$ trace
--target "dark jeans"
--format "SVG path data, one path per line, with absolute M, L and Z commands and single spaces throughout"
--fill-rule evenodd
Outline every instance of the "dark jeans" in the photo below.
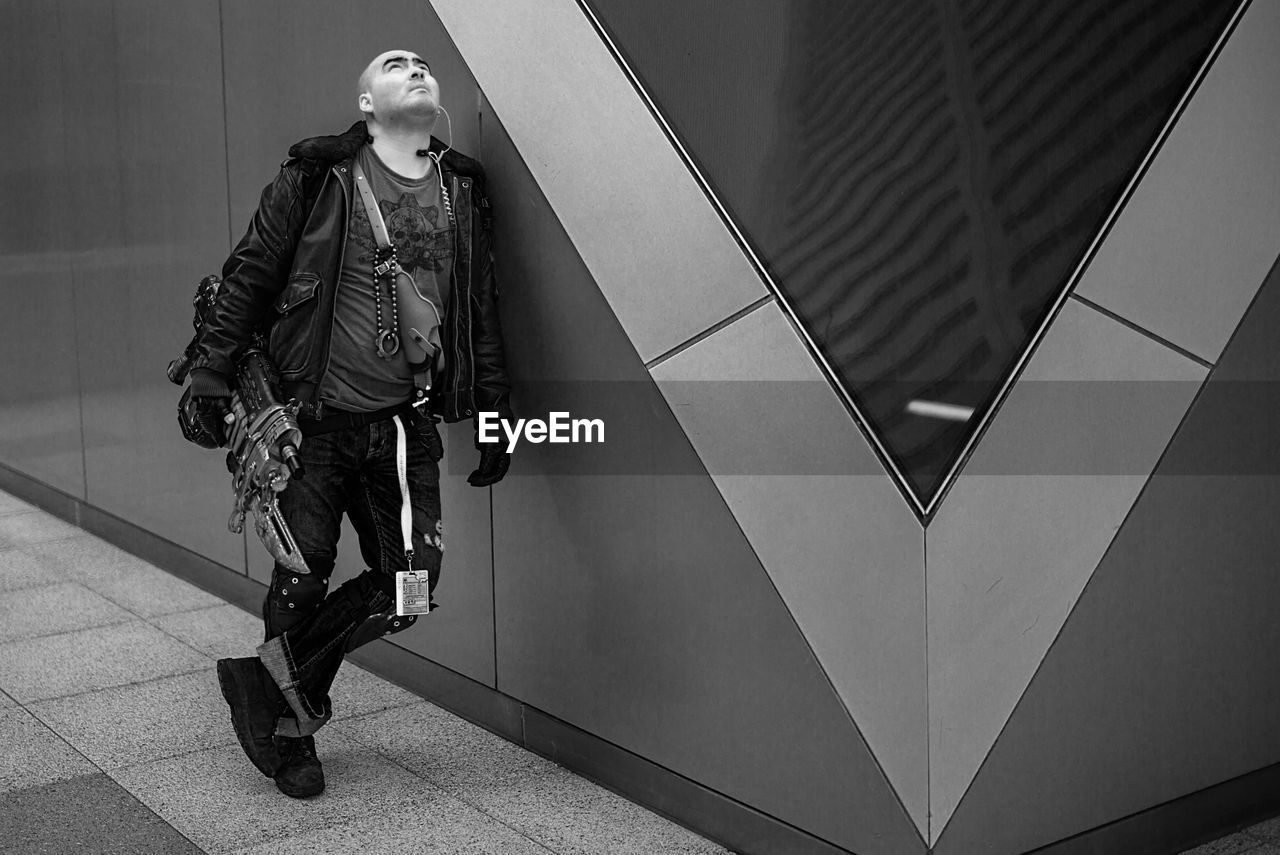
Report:
M 298 574 L 276 565 L 263 610 L 267 641 L 257 649 L 259 656 L 288 701 L 293 716 L 282 716 L 276 733 L 297 736 L 312 734 L 332 717 L 329 689 L 346 652 L 376 637 L 409 628 L 415 618 L 395 616 L 394 573 L 408 569 L 401 526 L 402 496 L 397 468 L 397 423 L 389 420 L 305 438 L 300 449 L 306 477 L 291 480 L 278 501 L 311 574 Z M 438 584 L 442 552 L 439 480 L 440 438 L 432 419 L 399 417 L 405 428 L 407 483 L 412 514 L 412 570 L 428 574 L 430 590 Z M 365 571 L 329 593 L 327 584 L 334 568 L 344 512 L 358 535 Z

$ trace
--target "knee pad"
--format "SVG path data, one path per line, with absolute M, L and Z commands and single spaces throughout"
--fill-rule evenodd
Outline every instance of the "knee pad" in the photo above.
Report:
M 312 613 L 323 601 L 327 592 L 329 578 L 327 570 L 322 576 L 318 571 L 307 574 L 296 574 L 290 571 L 277 568 L 263 605 L 263 613 L 267 640 L 290 629 Z

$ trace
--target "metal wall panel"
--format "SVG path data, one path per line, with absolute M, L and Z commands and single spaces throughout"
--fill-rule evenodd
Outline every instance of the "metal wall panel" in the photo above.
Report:
M 385 50 L 404 48 L 427 58 L 441 86 L 441 100 L 451 115 L 453 145 L 461 152 L 478 157 L 480 135 L 479 88 L 428 4 L 414 0 L 385 0 L 362 7 L 359 14 L 337 0 L 320 3 L 295 0 L 224 3 L 224 48 L 226 60 L 227 135 L 232 241 L 238 241 L 255 208 L 263 186 L 273 178 L 291 143 L 310 136 L 340 133 L 361 117 L 356 104 L 357 78 L 371 59 Z M 446 552 L 438 596 L 442 608 L 410 630 L 393 637 L 396 643 L 490 686 L 494 685 L 490 509 L 487 494 L 464 483 L 476 460 L 469 424 L 448 428 L 441 486 Z M 333 586 L 364 570 L 353 528 L 344 522 Z M 267 583 L 271 577 L 269 557 L 257 543 L 249 543 L 249 575 Z M 434 134 L 447 141 L 450 127 L 441 120 Z M 210 259 L 220 266 L 226 250 Z
M 0 303 L 4 308 L 0 315 L 0 462 L 76 496 L 85 496 L 71 265 L 77 242 L 71 227 L 90 188 L 72 188 L 67 175 L 67 126 L 75 117 L 65 115 L 62 99 L 67 82 L 58 50 L 49 48 L 61 42 L 57 7 L 34 0 L 25 0 L 0 6 L 0 91 L 16 110 L 9 130 L 0 141 L 0 193 L 6 202 L 0 217 Z
M 513 145 L 486 115 L 484 155 L 499 217 L 498 267 L 503 285 L 503 315 L 519 416 L 545 418 L 552 409 L 582 417 L 604 416 L 606 431 L 603 447 L 520 444 L 507 480 L 493 488 L 498 689 L 763 812 L 858 852 L 920 852 L 923 844 L 821 668 L 607 303 Z
M 1253 0 L 1094 261 L 1077 293 L 1211 362 L 1216 361 L 1274 259 L 1276 233 L 1280 233 L 1280 169 L 1274 156 L 1280 127 L 1280 1 Z
M 230 509 L 229 482 L 221 454 L 203 452 L 183 440 L 176 425 L 176 404 L 181 391 L 166 380 L 165 368 L 191 337 L 191 296 L 209 255 L 224 246 L 226 192 L 217 7 L 209 4 L 188 8 L 152 0 L 116 0 L 110 4 L 68 0 L 62 4 L 63 58 L 68 79 L 64 105 L 88 146 L 66 164 L 72 186 L 91 188 L 76 207 L 75 230 L 79 251 L 73 258 L 77 322 L 75 342 L 83 391 L 87 498 L 90 503 L 226 565 L 244 570 L 243 540 L 218 529 Z
M 932 835 L 937 838 L 1171 437 L 1206 372 L 1200 365 L 1074 300 L 1065 306 L 929 527 L 926 537 Z
M 1275 269 L 1224 352 L 1152 478 L 1103 559 L 938 844 L 938 855 L 980 851 L 1025 852 L 1280 761 L 1280 728 L 1275 727 L 1280 689 L 1273 653 L 1280 647 L 1280 623 L 1274 617 L 1280 586 L 1274 563 L 1280 544 L 1274 509 L 1280 505 L 1280 448 L 1274 441 L 1274 416 L 1280 403 L 1280 370 L 1275 331 L 1280 322 L 1280 269 Z M 1221 827 L 1221 819 L 1200 815 L 1206 833 Z
M 780 309 L 772 302 L 746 315 L 656 367 L 652 373 L 735 518 L 922 835 L 928 832 L 928 783 L 923 528 L 816 367 Z
M 434 0 L 433 4 L 575 246 L 643 360 L 652 360 L 767 294 L 766 289 L 574 0 L 535 3 L 506 0 L 487 4 L 482 15 L 466 0 Z

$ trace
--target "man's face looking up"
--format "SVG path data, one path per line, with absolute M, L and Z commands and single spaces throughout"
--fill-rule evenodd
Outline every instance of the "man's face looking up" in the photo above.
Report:
M 429 65 L 414 52 L 401 50 L 383 52 L 371 62 L 359 79 L 359 106 L 362 112 L 372 113 L 379 122 L 393 121 L 399 117 L 410 118 L 434 119 L 439 109 L 439 84 L 431 74 Z

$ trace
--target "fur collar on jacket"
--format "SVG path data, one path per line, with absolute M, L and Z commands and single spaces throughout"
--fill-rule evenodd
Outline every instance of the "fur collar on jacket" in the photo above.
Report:
M 361 120 L 356 122 L 343 134 L 312 137 L 298 142 L 291 146 L 288 153 L 291 158 L 306 158 L 319 160 L 328 163 L 336 163 L 352 157 L 369 138 L 365 122 Z M 484 175 L 478 163 L 472 159 L 450 149 L 443 156 L 444 166 L 459 174 L 480 177 Z M 430 148 L 433 153 L 445 150 L 445 144 L 432 136 Z

